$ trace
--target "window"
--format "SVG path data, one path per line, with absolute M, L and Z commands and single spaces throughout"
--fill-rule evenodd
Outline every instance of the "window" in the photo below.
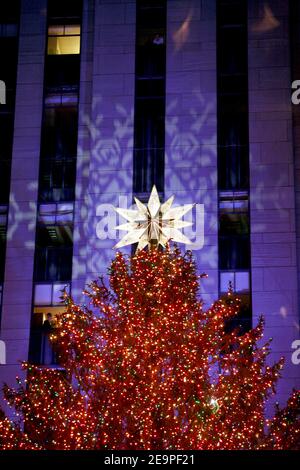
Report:
M 18 25 L 16 24 L 0 24 L 0 37 L 13 37 L 17 36 L 18 32 Z
M 250 274 L 251 262 L 249 208 L 249 151 L 248 112 L 248 69 L 247 58 L 248 54 L 247 35 L 247 2 L 241 2 L 237 0 L 217 0 L 217 115 L 218 127 L 217 131 L 218 145 L 218 178 L 219 200 L 219 234 L 218 238 L 220 279 L 219 284 L 220 293 L 226 293 L 230 282 L 234 291 L 238 293 L 242 301 L 239 315 L 228 324 L 228 329 L 241 324 L 243 332 L 251 327 L 251 295 L 250 290 L 251 278 Z
M 12 24 L 17 23 L 19 22 L 20 6 L 20 0 L 9 0 L 11 1 L 1 2 L 0 15 L 0 25 L 3 24 Z
M 236 316 L 227 321 L 226 326 L 227 332 L 237 328 L 240 334 L 243 334 L 250 330 L 252 326 L 251 300 L 250 285 L 250 273 L 247 271 L 233 271 L 231 272 L 220 272 L 220 292 L 221 298 L 227 296 L 229 286 L 236 292 L 240 300 L 240 309 Z
M 248 271 L 229 271 L 225 272 L 220 272 L 220 293 L 226 293 L 231 285 L 234 292 L 241 293 L 245 293 L 249 291 L 250 285 L 250 277 Z
M 29 354 L 30 361 L 36 364 L 51 366 L 56 366 L 58 363 L 55 351 L 52 346 L 49 340 L 49 334 L 53 332 L 56 326 L 57 316 L 63 313 L 65 308 L 61 298 L 64 290 L 68 293 L 70 293 L 70 283 L 53 283 L 51 284 L 35 284 L 34 289 L 34 303 L 31 327 L 31 332 Z
M 250 250 L 249 229 L 248 192 L 230 193 L 232 192 L 219 192 L 219 269 L 248 269 L 250 265 Z
M 9 198 L 11 164 L 13 138 L 14 120 L 15 91 L 16 85 L 17 57 L 18 48 L 17 45 L 17 39 L 13 38 L 2 37 L 0 32 L 0 56 L 5 66 L 1 68 L 1 78 L 5 83 L 6 93 L 5 91 L 6 104 L 0 106 L 0 203 L 7 203 Z
M 42 133 L 42 149 L 41 147 L 42 157 L 76 156 L 77 152 L 77 138 L 78 116 L 78 111 L 76 106 L 66 106 L 50 106 L 45 108 L 44 113 L 44 119 Z
M 44 202 L 51 201 L 64 201 L 73 200 L 75 195 L 76 168 L 78 116 L 78 109 L 75 103 L 77 99 L 77 95 L 67 94 L 51 94 L 46 97 L 47 106 L 44 110 L 44 119 L 42 132 L 41 155 L 39 185 L 39 200 Z
M 75 20 L 80 18 L 82 11 L 82 0 L 48 0 L 48 18 L 52 21 L 68 18 Z
M 64 204 L 40 204 L 38 212 L 38 222 L 47 225 L 64 225 L 73 223 L 74 207 L 74 203 L 66 203 Z
M 54 159 L 41 160 L 40 167 L 40 174 L 39 197 L 40 202 L 63 201 L 67 201 L 74 200 L 75 194 L 76 168 L 76 158 L 71 158 L 63 157 L 58 159 L 52 158 Z
M 36 281 L 68 281 L 72 276 L 73 233 L 73 204 L 48 204 L 39 206 L 36 242 L 35 267 L 34 272 Z
M 219 29 L 219 39 L 222 44 L 222 49 L 220 52 L 220 67 L 223 75 L 230 75 L 243 74 L 245 69 L 247 65 L 247 55 L 244 54 L 244 45 L 247 40 L 247 31 L 245 25 L 225 25 Z
M 2 66 L 0 79 L 5 82 L 5 93 L 6 103 L 0 106 L 0 204 L 6 204 L 9 199 L 10 181 L 11 163 L 13 136 L 15 97 L 18 54 L 18 28 L 20 9 L 20 2 L 12 0 L 9 2 L 1 2 L 0 13 L 0 54 Z
M 52 25 L 48 27 L 48 45 L 47 49 L 48 55 L 69 55 L 80 54 L 80 25 Z
M 44 284 L 35 284 L 34 291 L 34 305 L 39 307 L 46 306 L 54 306 L 61 305 L 62 299 L 61 299 L 63 291 L 66 290 L 66 292 L 70 293 L 70 284 L 66 283 L 54 283 L 48 284 L 42 283 Z
M 8 206 L 6 205 L 2 205 L 4 206 L 0 206 L 0 227 L 6 227 L 7 222 Z
M 8 206 L 6 205 L 2 205 L 4 206 L 0 206 L 0 282 L 3 282 L 4 279 L 5 261 L 6 241 L 7 223 Z
M 41 153 L 39 185 L 39 199 L 41 202 L 60 201 L 69 201 L 74 199 L 75 195 L 76 167 L 77 144 L 78 132 L 78 97 L 77 93 L 48 93 L 45 98 L 45 103 L 42 132 Z
M 18 58 L 18 37 L 2 37 L 0 33 L 0 46 L 1 62 L 6 65 L 1 67 L 1 79 L 5 82 L 7 90 L 7 102 L 12 104 L 15 102 L 9 99 L 9 98 L 14 92 L 16 85 L 17 64 Z
M 35 281 L 66 281 L 72 278 L 72 246 L 47 246 L 45 247 L 36 247 L 35 268 L 35 275 L 34 277 Z
M 135 147 L 134 152 L 135 162 L 134 185 L 135 191 L 139 193 L 146 193 L 151 191 L 153 184 L 156 184 L 158 190 L 163 191 L 164 177 L 164 103 L 162 100 L 142 99 L 137 101 L 136 105 L 135 128 Z
M 54 93 L 50 94 L 50 93 L 46 95 L 45 99 L 45 103 L 46 107 L 65 106 L 77 106 L 78 102 L 78 98 L 77 94 L 66 93 L 60 94 Z
M 6 242 L 7 225 L 8 207 L 7 205 L 2 205 L 4 206 L 0 206 L 0 329 L 1 327 L 1 321 L 2 301 L 2 297 L 5 267 Z
M 136 43 L 136 78 L 135 97 L 134 164 L 134 179 L 133 184 L 134 192 L 141 197 L 151 191 L 153 184 L 156 184 L 158 191 L 164 192 L 164 158 L 165 136 L 165 86 L 166 64 L 166 4 L 164 0 L 151 2 L 139 0 L 137 4 Z
M 248 122 L 248 85 L 247 78 L 248 74 L 247 57 L 247 2 L 243 5 L 239 2 L 227 0 L 219 0 L 217 12 L 217 39 L 218 45 L 217 49 L 218 87 L 218 182 L 220 190 L 231 189 L 244 189 L 249 187 L 249 151 Z M 231 17 L 227 12 L 234 12 Z
M 3 204 L 8 203 L 9 199 L 10 182 L 11 164 L 11 159 L 9 158 L 3 159 L 0 154 L 0 203 Z
M 219 192 L 219 233 L 222 235 L 240 235 L 249 233 L 249 212 L 248 193 L 246 192 L 233 193 L 227 192 Z
M 250 263 L 250 253 L 249 240 L 248 236 L 237 236 L 232 235 L 228 236 L 219 236 L 219 269 L 245 269 L 249 267 Z
M 3 289 L 3 285 L 0 281 L 0 331 L 1 329 L 1 324 L 2 308 L 2 303 Z
M 1 128 L 0 137 L 0 159 L 10 159 L 12 151 L 13 129 L 13 114 L 9 112 L 1 112 L 1 104 L 0 111 L 0 130 Z
M 219 102 L 220 110 L 219 110 L 218 133 L 218 156 L 219 190 L 232 189 L 237 190 L 247 188 L 249 184 L 249 168 L 248 145 L 248 116 L 243 108 L 239 109 L 239 106 L 234 106 L 234 98 L 231 104 L 227 104 L 231 97 L 224 99 L 220 97 Z
M 65 55 L 63 56 L 47 56 L 45 66 L 45 86 L 47 93 L 51 93 L 53 91 L 71 92 L 74 91 L 78 93 L 80 74 L 80 57 L 77 55 Z
M 75 184 L 78 128 L 78 93 L 80 77 L 80 45 L 82 0 L 48 0 L 48 38 L 45 62 L 45 98 L 42 128 L 39 185 L 39 204 L 37 222 L 34 273 L 35 286 L 34 288 L 29 357 L 33 363 L 57 367 L 57 360 L 49 342 L 45 327 L 49 314 L 55 323 L 55 316 L 64 311 L 64 306 L 60 302 L 61 291 L 67 284 L 68 290 L 72 274 L 73 238 L 73 227 Z

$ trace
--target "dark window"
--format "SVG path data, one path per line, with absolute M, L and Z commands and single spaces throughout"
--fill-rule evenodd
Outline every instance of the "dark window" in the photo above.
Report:
M 18 40 L 14 37 L 2 37 L 0 34 L 0 56 L 5 66 L 1 68 L 1 72 L 0 79 L 4 81 L 6 92 L 6 104 L 1 104 L 0 109 L 0 194 L 0 203 L 4 203 L 8 202 L 9 196 L 11 163 L 13 140 L 14 120 L 15 95 L 16 89 L 17 59 L 18 61 Z
M 77 150 L 77 134 L 78 118 L 77 107 L 65 107 L 57 107 L 45 108 L 44 112 L 44 116 L 42 136 L 42 148 L 41 150 L 42 158 L 70 156 L 76 156 Z
M 239 334 L 244 334 L 252 328 L 252 321 L 251 298 L 251 294 L 239 294 L 240 302 L 241 300 L 240 310 L 236 316 L 228 322 L 227 321 L 226 329 L 228 332 L 233 330 L 237 330 Z
M 246 27 L 237 25 L 238 26 L 226 25 L 220 27 L 219 34 L 219 39 L 221 46 L 219 53 L 219 64 L 221 75 L 243 75 L 247 66 L 247 55 L 245 55 L 245 51 L 244 44 L 247 43 L 247 31 Z
M 247 57 L 248 53 L 247 34 L 247 3 L 235 0 L 218 0 L 217 5 L 217 91 L 218 103 L 217 112 L 218 130 L 218 177 L 219 199 L 219 230 L 218 245 L 219 249 L 220 293 L 226 292 L 230 281 L 233 288 L 242 299 L 242 305 L 239 315 L 227 325 L 229 329 L 239 325 L 244 332 L 251 327 L 251 295 L 250 291 L 251 279 L 250 273 L 251 263 L 249 211 L 249 151 L 248 110 L 248 72 Z
M 6 103 L 0 105 L 0 199 L 0 204 L 6 204 L 9 199 L 11 163 L 13 140 L 15 99 L 17 72 L 18 54 L 18 32 L 20 8 L 19 1 L 12 0 L 11 2 L 2 2 L 0 9 L 0 51 L 1 63 L 6 65 L 1 68 L 0 80 L 4 81 L 5 85 L 5 93 Z M 4 256 L 5 249 L 1 254 L 1 256 Z
M 0 329 L 1 327 L 2 302 L 3 286 L 3 285 L 5 270 L 5 262 L 6 244 L 7 222 L 8 209 L 8 205 L 1 205 L 0 208 Z M 0 170 L 1 172 L 1 167 Z
M 74 199 L 76 175 L 76 164 L 77 144 L 78 110 L 77 106 L 52 106 L 44 108 L 44 116 L 42 132 L 40 171 L 39 197 L 40 201 L 65 201 Z M 57 99 L 62 100 L 68 95 L 57 96 L 47 98 L 53 101 Z
M 246 25 L 247 21 L 247 10 L 245 7 L 246 2 L 243 0 L 219 0 L 218 9 L 218 15 L 221 20 L 221 24 L 225 26 L 233 26 L 238 25 L 236 26 L 242 27 Z
M 10 1 L 1 2 L 0 15 L 0 24 L 12 24 L 17 23 L 19 22 L 20 6 L 20 0 L 8 0 Z
M 244 189 L 249 187 L 249 148 L 248 125 L 248 89 L 247 76 L 248 72 L 247 61 L 247 3 L 219 0 L 217 15 L 217 36 L 218 46 L 217 50 L 218 74 L 218 164 L 219 168 L 218 177 L 219 189 Z M 227 11 L 231 12 L 232 16 L 225 13 Z
M 37 246 L 36 248 L 35 277 L 34 275 L 35 281 L 66 281 L 70 279 L 72 275 L 72 246 L 60 246 L 53 247 L 49 246 L 45 247 L 41 247 Z
M 45 70 L 45 86 L 47 91 L 58 90 L 66 91 L 73 90 L 77 91 L 79 82 L 80 72 L 80 62 L 76 55 L 69 55 L 65 56 L 48 56 L 46 61 Z
M 164 192 L 164 158 L 165 136 L 165 85 L 166 63 L 166 4 L 164 0 L 151 2 L 138 0 L 137 5 L 136 48 L 136 77 L 135 96 L 134 167 L 134 176 L 133 187 L 135 193 L 149 193 L 155 183 L 159 192 Z
M 10 184 L 11 162 L 12 151 L 13 137 L 13 124 L 14 116 L 12 112 L 1 112 L 2 106 L 1 104 L 0 111 L 0 130 L 1 128 L 0 137 L 0 204 L 4 204 L 8 203 L 9 197 Z
M 6 160 L 11 158 L 13 139 L 13 132 L 14 118 L 13 113 L 7 112 L 1 112 L 2 105 L 1 104 L 0 113 L 0 130 L 1 128 L 0 137 L 0 160 L 4 159 Z
M 37 227 L 35 266 L 35 281 L 68 281 L 72 276 L 72 255 L 73 251 L 72 240 L 72 226 L 50 226 L 41 225 Z
M 3 282 L 4 278 L 5 262 L 6 240 L 7 220 L 8 207 L 7 205 L 4 205 L 0 206 L 0 282 Z
M 240 236 L 229 235 L 231 236 L 219 236 L 219 269 L 225 270 L 244 269 L 248 269 L 250 262 L 250 257 L 249 240 L 248 236 L 238 235 Z
M 67 19 L 72 20 L 76 18 L 79 19 L 81 18 L 82 10 L 82 0 L 48 0 L 48 17 L 49 21 L 54 21 L 60 18 L 64 20 Z
M 145 193 L 149 192 L 155 183 L 159 191 L 163 191 L 164 159 L 164 102 L 161 100 L 142 99 L 136 101 L 135 134 L 135 162 L 134 185 L 137 192 Z
M 18 56 L 18 37 L 0 37 L 0 55 L 2 63 L 6 65 L 1 67 L 0 79 L 4 81 L 6 86 L 7 101 L 7 105 L 12 109 L 14 105 L 16 82 L 17 66 Z
M 11 164 L 11 159 L 2 159 L 0 156 L 0 204 L 4 204 L 8 203 L 9 199 L 10 184 Z
M 60 158 L 50 158 L 41 160 L 40 167 L 40 177 L 39 198 L 40 202 L 63 201 L 69 201 L 74 199 L 75 195 L 76 167 L 76 158 L 71 158 L 64 157 Z

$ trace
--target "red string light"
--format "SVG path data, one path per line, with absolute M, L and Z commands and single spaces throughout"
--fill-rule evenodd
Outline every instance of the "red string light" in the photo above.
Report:
M 270 343 L 260 348 L 256 343 L 262 338 L 264 325 L 263 320 L 252 330 L 243 335 L 225 328 L 227 322 L 237 314 L 240 302 L 232 292 L 204 312 L 199 296 L 199 278 L 190 251 L 183 255 L 177 248 L 163 250 L 140 251 L 129 259 L 117 252 L 109 271 L 109 289 L 102 279 L 92 283 L 85 293 L 90 303 L 85 307 L 77 306 L 70 297 L 65 297 L 66 310 L 59 320 L 59 327 L 51 337 L 64 371 L 23 364 L 28 373 L 27 381 L 19 384 L 17 389 L 4 387 L 5 399 L 16 410 L 16 419 L 12 421 L 0 415 L 0 449 L 251 449 L 295 449 L 300 447 L 300 393 L 295 391 L 284 409 L 278 409 L 273 420 L 265 420 L 264 411 L 266 401 L 275 390 L 275 385 L 283 365 L 283 360 L 272 366 L 267 365 Z

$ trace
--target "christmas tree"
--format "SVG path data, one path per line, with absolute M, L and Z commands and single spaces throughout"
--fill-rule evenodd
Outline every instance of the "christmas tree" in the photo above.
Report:
M 267 420 L 264 415 L 266 401 L 274 391 L 284 360 L 271 366 L 266 363 L 271 344 L 257 345 L 263 334 L 263 320 L 253 329 L 245 333 L 228 327 L 229 321 L 238 314 L 239 301 L 232 291 L 205 311 L 199 296 L 199 277 L 191 253 L 182 254 L 177 248 L 167 247 L 163 250 L 153 249 L 138 251 L 135 255 L 127 257 L 118 252 L 110 267 L 108 287 L 102 278 L 91 284 L 85 293 L 88 300 L 85 306 L 76 305 L 71 297 L 64 295 L 66 307 L 51 338 L 62 368 L 57 370 L 24 364 L 27 374 L 26 384 L 20 381 L 16 389 L 4 387 L 5 400 L 17 411 L 13 422 L 2 414 L 0 418 L 0 449 L 6 449 L 201 449 L 300 449 L 300 393 L 295 391 L 284 409 L 277 408 L 274 419 Z

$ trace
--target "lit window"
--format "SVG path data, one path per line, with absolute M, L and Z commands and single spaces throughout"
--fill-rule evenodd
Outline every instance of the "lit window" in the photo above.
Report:
M 54 94 L 50 93 L 52 94 L 48 94 L 45 98 L 45 104 L 47 107 L 66 106 L 76 106 L 78 103 L 78 95 L 75 93 Z
M 69 293 L 70 292 L 70 288 L 69 284 L 63 283 L 53 283 L 49 284 L 35 284 L 34 301 L 34 306 L 53 306 L 58 305 L 62 302 L 60 298 L 64 289 Z
M 235 288 L 237 292 L 244 292 L 249 290 L 249 272 L 236 272 L 235 275 Z
M 248 192 L 246 191 L 233 192 L 229 191 L 220 192 L 220 210 L 231 212 L 244 212 L 248 210 Z
M 59 203 L 57 204 L 41 204 L 39 207 L 38 218 L 38 222 L 42 223 L 46 225 L 61 225 L 68 224 L 73 222 L 73 218 L 74 204 L 72 203 Z
M 52 303 L 52 284 L 41 284 L 35 286 L 35 290 L 34 303 L 36 305 L 51 305 Z
M 72 55 L 80 53 L 80 25 L 54 25 L 48 27 L 48 55 Z
M 65 304 L 63 303 L 61 298 L 63 289 L 70 293 L 70 285 L 65 283 L 46 283 L 44 284 L 36 284 L 34 294 L 34 304 L 31 329 L 30 345 L 30 349 L 29 353 L 30 361 L 36 364 L 47 365 L 52 367 L 58 364 L 56 354 L 49 339 L 49 334 L 53 333 L 57 325 L 58 317 L 65 312 Z
M 238 271 L 234 272 L 220 272 L 220 291 L 223 293 L 227 292 L 231 283 L 233 291 L 239 293 L 244 293 L 249 291 L 250 286 L 249 275 L 249 271 Z

